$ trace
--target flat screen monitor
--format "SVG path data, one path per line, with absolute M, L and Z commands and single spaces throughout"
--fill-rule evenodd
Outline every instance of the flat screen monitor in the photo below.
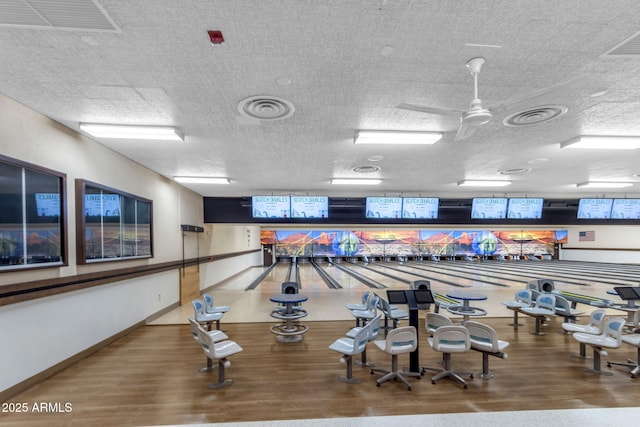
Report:
M 640 199 L 614 199 L 612 207 L 611 216 L 612 219 L 640 219 Z
M 471 219 L 506 219 L 507 204 L 508 198 L 473 198 L 472 205 L 472 210 Z
M 404 290 L 387 290 L 387 296 L 389 304 L 406 304 L 408 303 L 406 295 Z
M 290 209 L 290 196 L 252 196 L 252 212 L 253 218 L 291 218 Z
M 426 290 L 419 289 L 421 290 L 414 290 L 414 294 L 416 302 L 418 305 L 423 304 L 430 304 L 434 303 L 434 299 L 431 290 L 425 289 Z
M 401 218 L 402 208 L 402 197 L 366 197 L 366 218 L 377 219 Z
M 291 218 L 328 218 L 328 196 L 291 196 Z
M 407 219 L 438 219 L 439 198 L 410 198 L 404 197 L 402 204 L 402 218 Z
M 622 300 L 631 300 L 640 299 L 640 297 L 633 287 L 614 287 L 614 289 L 618 295 L 619 295 Z
M 60 195 L 57 193 L 35 193 L 35 197 L 37 213 L 38 216 L 61 216 L 60 205 Z
M 117 194 L 85 194 L 84 207 L 85 216 L 101 216 L 106 217 L 113 216 L 115 217 L 120 216 L 120 196 Z
M 610 219 L 611 214 L 613 199 L 608 199 L 603 198 L 599 199 L 580 199 L 578 208 L 577 219 Z
M 542 216 L 543 202 L 543 198 L 509 198 L 508 204 L 507 217 L 509 219 L 540 219 Z

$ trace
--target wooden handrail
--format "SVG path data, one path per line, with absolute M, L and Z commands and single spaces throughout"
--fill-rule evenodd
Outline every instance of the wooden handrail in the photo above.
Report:
M 254 252 L 260 251 L 260 249 L 251 250 L 167 262 L 140 266 L 122 268 L 62 277 L 58 277 L 0 286 L 0 306 L 26 301 L 34 299 L 116 282 L 182 268 L 186 266 L 196 265 L 239 256 Z

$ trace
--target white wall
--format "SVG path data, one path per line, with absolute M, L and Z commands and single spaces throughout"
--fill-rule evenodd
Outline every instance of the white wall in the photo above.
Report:
M 589 248 L 612 249 L 640 249 L 640 226 L 621 226 L 612 225 L 608 226 L 600 225 L 591 225 L 575 226 L 566 227 L 568 231 L 568 243 L 563 246 L 571 248 Z M 586 231 L 594 231 L 594 241 L 580 241 L 579 233 Z
M 177 270 L 145 277 L 53 296 L 0 307 L 0 344 L 0 365 L 5 367 L 0 376 L 0 390 L 4 390 L 30 377 L 143 320 L 150 315 L 164 308 L 168 302 L 174 302 L 180 299 L 177 284 L 179 272 Z
M 623 226 L 585 225 L 567 227 L 568 233 L 568 243 L 564 244 L 561 252 L 560 259 L 570 261 L 640 264 L 640 226 Z M 580 232 L 593 232 L 594 241 L 580 241 Z
M 0 94 L 0 153 L 8 157 L 64 173 L 67 177 L 67 230 L 69 251 L 69 266 L 0 273 L 0 286 L 37 280 L 180 260 L 182 256 L 182 234 L 180 224 L 203 225 L 203 204 L 201 196 L 127 159 L 83 136 L 76 133 Z M 177 270 L 19 303 L 0 307 L 0 364 L 3 368 L 0 377 L 0 390 L 4 390 L 122 331 L 155 313 L 179 301 L 179 274 Z M 84 179 L 152 200 L 154 225 L 154 257 L 150 259 L 75 265 L 75 178 Z M 207 280 L 215 280 L 219 277 L 232 275 L 256 263 L 248 257 L 238 261 L 225 261 L 219 269 L 212 264 L 205 268 Z M 201 257 L 215 249 L 219 253 L 225 252 L 225 247 L 219 239 L 212 243 L 216 233 L 198 233 Z M 225 229 L 229 238 L 245 237 L 236 243 L 238 251 L 247 249 L 247 227 Z M 259 247 L 259 231 L 258 242 L 251 240 L 250 247 Z
M 568 249 L 562 249 L 560 259 L 567 261 L 577 261 L 590 262 L 611 263 L 634 264 L 640 264 L 640 252 L 635 251 L 601 250 Z
M 255 225 L 241 225 L 207 224 L 205 228 L 205 235 L 210 237 L 210 243 L 206 253 L 213 255 L 213 262 L 200 265 L 200 286 L 201 290 L 205 289 L 232 276 L 237 273 L 251 267 L 262 266 L 262 251 L 253 252 L 236 257 L 217 260 L 215 254 L 241 252 L 261 249 L 260 238 L 260 227 Z

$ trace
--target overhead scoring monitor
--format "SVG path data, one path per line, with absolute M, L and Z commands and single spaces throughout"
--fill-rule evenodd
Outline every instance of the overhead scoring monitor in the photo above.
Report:
M 588 199 L 584 198 L 579 200 L 577 219 L 607 219 L 611 218 L 611 214 L 613 199 L 605 199 L 607 198 L 595 199 L 592 198 Z
M 473 198 L 472 203 L 472 208 L 471 219 L 505 219 L 507 210 L 507 198 Z
M 507 217 L 509 219 L 539 219 L 542 217 L 543 203 L 543 198 L 509 198 L 508 204 Z
M 401 218 L 402 210 L 402 197 L 366 197 L 366 218 L 376 219 Z
M 328 218 L 328 196 L 291 196 L 291 218 Z
M 612 207 L 611 216 L 612 219 L 640 219 L 640 199 L 614 199 Z
M 415 198 L 411 197 L 404 197 L 402 200 L 402 218 L 407 219 L 438 219 L 439 198 L 433 198 L 419 197 Z
M 291 218 L 290 209 L 291 211 L 290 202 L 290 196 L 252 196 L 252 212 L 253 218 Z

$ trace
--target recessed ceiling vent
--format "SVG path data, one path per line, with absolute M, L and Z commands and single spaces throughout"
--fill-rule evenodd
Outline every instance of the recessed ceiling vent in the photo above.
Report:
M 352 169 L 353 172 L 362 173 L 371 173 L 380 171 L 381 168 L 379 166 L 371 165 L 365 165 L 361 166 L 357 166 Z
M 631 56 L 640 56 L 640 31 L 618 45 L 606 52 L 601 56 L 622 56 L 626 57 Z
M 48 0 L 14 0 L 0 2 L 0 26 L 40 28 L 45 29 L 83 30 L 117 32 L 121 32 L 103 8 L 94 0 L 74 0 L 70 1 Z
M 515 168 L 511 169 L 507 169 L 499 171 L 498 173 L 502 175 L 516 175 L 523 174 L 531 172 L 532 169 L 528 168 Z
M 260 95 L 262 96 L 254 96 L 243 99 L 238 105 L 238 111 L 244 116 L 265 121 L 281 120 L 289 117 L 294 113 L 295 109 L 294 105 L 290 102 L 284 99 L 272 96 Z
M 502 122 L 507 126 L 524 126 L 542 123 L 556 118 L 565 114 L 568 110 L 566 106 L 551 105 L 547 106 L 542 106 L 514 113 L 506 117 Z

